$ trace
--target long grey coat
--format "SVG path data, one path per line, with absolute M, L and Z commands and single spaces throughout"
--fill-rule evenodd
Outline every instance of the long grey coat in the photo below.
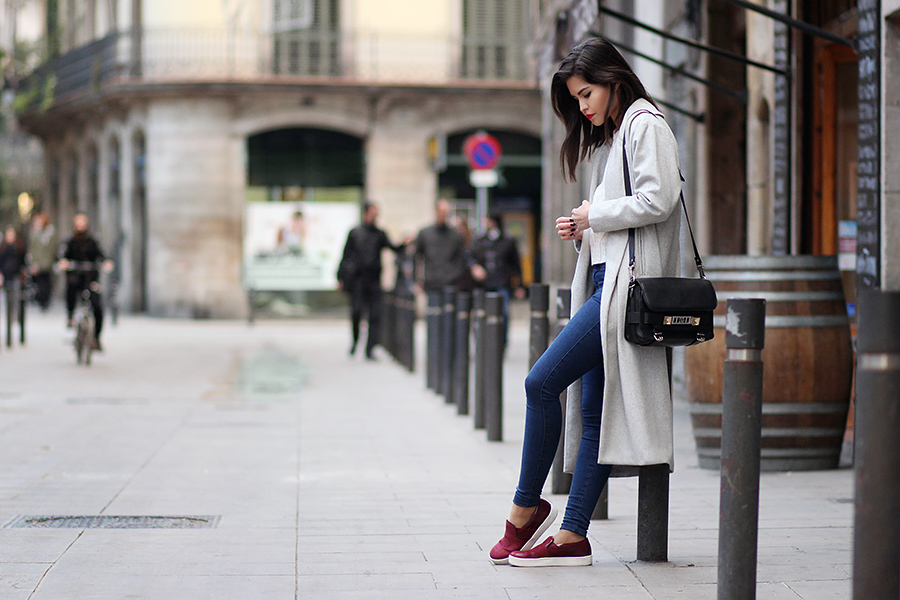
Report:
M 579 249 L 572 289 L 572 315 L 584 304 L 592 293 L 590 238 L 593 232 L 607 232 L 605 249 L 606 271 L 601 298 L 600 323 L 605 379 L 598 463 L 614 465 L 613 476 L 635 475 L 637 466 L 665 463 L 674 468 L 672 405 L 665 348 L 636 346 L 624 340 L 624 320 L 629 280 L 628 227 L 636 228 L 636 276 L 678 276 L 680 272 L 680 202 L 681 182 L 677 143 L 662 114 L 650 102 L 640 99 L 629 107 L 612 141 L 596 150 L 593 166 L 589 217 L 590 229 L 585 230 Z M 567 404 L 564 467 L 567 472 L 573 472 L 582 433 L 581 381 L 569 387 Z M 631 175 L 633 196 L 625 196 L 622 153 L 623 135 Z

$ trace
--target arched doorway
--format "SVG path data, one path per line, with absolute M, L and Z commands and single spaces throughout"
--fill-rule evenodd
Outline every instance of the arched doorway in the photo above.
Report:
M 474 230 L 478 230 L 478 224 L 474 222 L 476 190 L 469 182 L 469 167 L 462 150 L 465 139 L 477 131 L 485 131 L 497 139 L 502 149 L 502 156 L 497 168 L 499 172 L 499 184 L 489 190 L 489 212 L 501 212 L 505 232 L 517 239 L 522 262 L 523 282 L 526 286 L 533 281 L 541 281 L 540 262 L 541 168 L 541 140 L 537 137 L 517 132 L 484 129 L 456 132 L 446 138 L 447 167 L 438 175 L 439 196 L 453 200 L 458 216 L 468 218 L 470 227 Z
M 249 136 L 247 142 L 247 189 L 244 222 L 243 280 L 254 313 L 271 313 L 288 316 L 341 304 L 335 296 L 337 268 L 347 233 L 358 221 L 360 204 L 364 194 L 364 150 L 363 139 L 334 130 L 293 127 L 266 131 Z

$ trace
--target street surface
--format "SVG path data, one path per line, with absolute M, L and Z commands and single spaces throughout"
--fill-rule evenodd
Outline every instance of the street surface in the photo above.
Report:
M 527 569 L 491 565 L 486 554 L 502 533 L 518 470 L 524 413 L 522 389 L 528 354 L 527 321 L 514 320 L 506 365 L 504 442 L 492 442 L 424 385 L 423 338 L 420 326 L 418 372 L 410 375 L 381 353 L 378 363 L 348 357 L 349 325 L 339 318 L 257 323 L 171 320 L 124 316 L 104 333 L 105 350 L 90 367 L 78 366 L 58 309 L 46 315 L 30 311 L 27 347 L 0 348 L 0 600 L 111 600 L 452 599 L 521 600 L 526 599 L 715 600 L 719 474 L 697 468 L 686 401 L 676 399 L 676 471 L 671 478 L 669 563 L 635 562 L 636 479 L 616 479 L 610 483 L 610 521 L 596 521 L 590 532 L 595 564 L 587 568 Z M 761 600 L 849 600 L 852 538 L 852 471 L 762 474 L 757 598 Z M 96 517 L 77 523 L 44 518 Z M 562 510 L 565 497 L 548 496 Z

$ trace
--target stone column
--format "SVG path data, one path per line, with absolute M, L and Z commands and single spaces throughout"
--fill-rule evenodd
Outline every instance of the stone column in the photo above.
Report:
M 73 162 L 77 156 L 70 143 L 63 142 L 59 146 L 60 170 L 59 196 L 57 205 L 58 209 L 58 222 L 60 238 L 64 239 L 71 233 L 72 219 L 77 209 L 77 185 L 73 186 L 72 171 L 74 167 Z
M 747 232 L 747 250 L 749 255 L 763 255 L 771 252 L 771 215 L 772 211 L 771 158 L 771 134 L 770 109 L 774 101 L 774 81 L 771 73 L 754 67 L 748 67 L 747 72 L 748 101 L 747 106 L 747 173 L 748 183 Z M 747 11 L 747 57 L 766 64 L 774 64 L 772 20 L 752 11 Z
M 881 0 L 882 10 L 885 18 L 882 24 L 882 94 L 881 137 L 882 141 L 881 162 L 882 181 L 881 228 L 882 286 L 884 290 L 900 291 L 900 239 L 891 233 L 900 230 L 900 174 L 891 161 L 896 161 L 896 157 L 900 155 L 900 103 L 896 102 L 900 95 L 900 0 Z
M 233 108 L 226 99 L 161 99 L 148 106 L 146 132 L 147 158 L 146 173 L 147 209 L 149 222 L 148 257 L 148 286 L 153 292 L 149 299 L 150 314 L 201 318 L 238 317 L 245 316 L 247 305 L 241 282 L 242 189 L 238 189 L 244 164 L 240 159 L 242 139 L 233 135 Z
M 429 169 L 427 158 L 427 139 L 434 132 L 429 126 L 427 117 L 416 103 L 422 102 L 411 97 L 391 97 L 382 99 L 375 111 L 371 131 L 365 142 L 366 162 L 365 183 L 367 196 L 379 204 L 381 210 L 379 222 L 388 234 L 392 242 L 396 243 L 406 236 L 414 236 L 422 226 L 434 221 L 434 205 L 437 198 L 437 175 Z M 392 285 L 395 276 L 394 260 L 384 260 L 383 285 Z
M 96 141 L 97 153 L 97 222 L 93 224 L 94 229 L 102 248 L 108 257 L 112 258 L 115 240 L 114 225 L 112 221 L 112 212 L 109 203 L 110 182 L 108 177 L 110 164 L 112 159 L 110 150 L 109 139 L 106 128 L 101 129 Z
M 121 249 L 119 266 L 121 278 L 118 291 L 120 308 L 129 311 L 134 310 L 134 297 L 133 286 L 135 286 L 133 264 L 134 240 L 132 202 L 134 190 L 134 161 L 133 128 L 127 124 L 122 124 L 116 128 L 116 134 L 119 138 L 120 152 L 120 198 L 121 212 L 119 225 L 124 233 L 123 244 Z

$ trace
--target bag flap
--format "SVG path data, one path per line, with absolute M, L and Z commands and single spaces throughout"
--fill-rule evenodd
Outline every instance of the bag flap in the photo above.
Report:
M 640 287 L 644 301 L 648 308 L 653 311 L 667 311 L 714 310 L 717 305 L 716 291 L 709 280 L 699 278 L 658 277 L 638 278 L 635 283 Z

